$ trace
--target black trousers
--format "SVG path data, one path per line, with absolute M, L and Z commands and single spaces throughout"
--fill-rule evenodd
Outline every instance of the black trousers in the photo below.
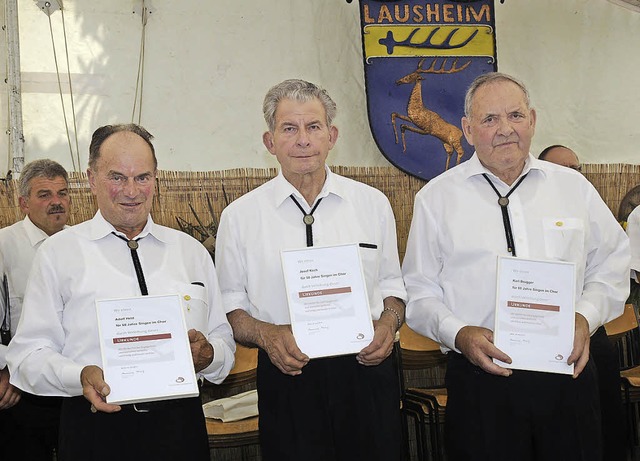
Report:
M 599 398 L 596 368 L 591 359 L 577 380 L 567 375 L 516 370 L 507 378 L 488 374 L 472 364 L 460 354 L 449 352 L 446 382 L 449 397 L 447 407 L 445 434 L 448 461 L 478 461 L 602 461 L 601 426 Z
M 401 459 L 402 447 L 399 382 L 391 356 L 378 366 L 368 367 L 358 364 L 354 355 L 311 360 L 299 376 L 287 376 L 272 365 L 265 351 L 259 351 L 257 383 L 259 396 L 260 430 L 260 439 L 263 461 L 350 461 L 354 460 L 381 461 L 392 461 Z
M 590 354 L 596 366 L 598 379 L 602 423 L 603 461 L 626 461 L 626 424 L 620 388 L 620 375 L 618 358 L 614 347 L 607 336 L 605 328 L 601 327 L 591 336 Z
M 61 413 L 59 461 L 139 461 L 143 460 L 166 461 L 186 460 L 193 461 L 209 461 L 210 457 L 204 415 L 199 397 L 164 401 L 137 405 L 141 409 L 147 409 L 149 412 L 137 412 L 133 405 L 124 405 L 120 412 L 110 414 L 90 412 L 90 403 L 83 397 L 73 397 L 64 400 Z
M 52 461 L 58 445 L 58 430 L 60 414 L 60 408 L 62 401 L 62 397 L 42 397 L 22 392 L 20 402 L 9 409 L 0 411 L 0 438 L 2 442 L 0 446 L 0 457 L 7 461 Z

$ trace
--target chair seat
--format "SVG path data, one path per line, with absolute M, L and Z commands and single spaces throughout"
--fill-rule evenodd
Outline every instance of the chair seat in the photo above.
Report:
M 446 408 L 447 402 L 447 392 L 445 388 L 410 388 L 406 390 L 407 397 L 429 398 L 433 401 L 434 399 L 440 408 Z
M 622 380 L 627 382 L 630 387 L 636 388 L 640 388 L 640 365 L 632 368 L 620 371 L 620 373 Z
M 255 444 L 259 443 L 259 433 L 258 426 L 259 416 L 231 422 L 223 422 L 219 420 L 210 418 L 206 418 L 206 425 L 210 447 L 234 447 Z

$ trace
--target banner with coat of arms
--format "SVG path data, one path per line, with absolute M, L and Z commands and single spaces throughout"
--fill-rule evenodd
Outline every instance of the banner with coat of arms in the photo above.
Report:
M 464 114 L 464 98 L 466 90 L 477 75 L 497 70 L 495 38 L 494 0 L 423 1 L 411 0 L 360 0 L 360 11 L 367 104 L 370 127 L 374 138 L 383 155 L 394 165 L 405 172 L 426 180 L 433 178 L 447 169 L 471 157 L 474 149 L 466 142 L 461 129 L 461 119 Z

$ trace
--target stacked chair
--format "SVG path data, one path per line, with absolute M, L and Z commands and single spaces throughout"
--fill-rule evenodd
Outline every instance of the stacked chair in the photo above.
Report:
M 401 391 L 402 398 L 401 405 L 403 414 L 404 434 L 408 434 L 408 419 L 412 420 L 417 444 L 417 453 L 419 461 L 425 461 L 429 460 L 438 461 L 444 460 L 444 446 L 443 442 L 444 424 L 447 396 L 443 378 L 446 365 L 446 357 L 440 350 L 439 344 L 417 333 L 404 324 L 399 331 L 399 340 L 396 344 L 396 349 L 400 369 Z M 435 381 L 434 385 L 426 385 L 427 381 Z M 417 385 L 413 385 L 412 381 L 421 382 Z M 421 375 L 419 379 L 414 376 Z
M 627 418 L 627 424 L 629 440 L 629 449 L 632 454 L 639 444 L 638 429 L 638 422 L 640 415 L 640 334 L 637 311 L 633 304 L 626 304 L 623 314 L 618 318 L 606 324 L 605 328 L 608 336 L 615 346 L 618 357 L 622 387 L 622 396 Z

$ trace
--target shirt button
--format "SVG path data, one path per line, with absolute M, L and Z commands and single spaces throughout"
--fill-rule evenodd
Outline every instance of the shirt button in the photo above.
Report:
M 184 298 L 185 301 L 188 301 L 192 298 L 188 295 L 185 295 Z

